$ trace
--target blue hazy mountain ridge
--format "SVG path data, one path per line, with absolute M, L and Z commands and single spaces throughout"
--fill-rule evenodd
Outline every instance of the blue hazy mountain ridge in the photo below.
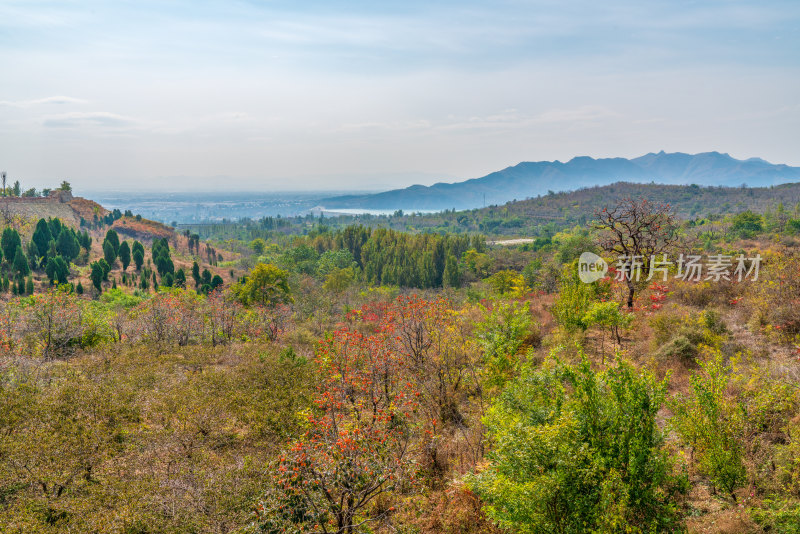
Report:
M 739 161 L 726 153 L 710 152 L 695 154 L 661 152 L 632 159 L 620 158 L 606 158 L 596 159 L 586 156 L 576 157 L 565 163 L 558 161 L 525 162 L 481 177 L 454 183 L 439 183 L 429 186 L 418 185 L 374 194 L 337 196 L 323 199 L 322 205 L 329 209 L 344 208 L 424 210 L 468 209 L 544 195 L 549 191 L 569 191 L 585 187 L 622 182 L 647 183 L 652 182 L 677 185 L 738 186 L 762 187 L 800 181 L 800 168 L 770 163 L 757 157 Z

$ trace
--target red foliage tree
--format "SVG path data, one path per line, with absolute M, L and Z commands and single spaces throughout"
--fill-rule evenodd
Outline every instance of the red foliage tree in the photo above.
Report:
M 378 496 L 395 491 L 404 480 L 413 475 L 413 463 L 410 448 L 414 432 L 413 413 L 417 408 L 417 394 L 411 382 L 404 380 L 401 371 L 405 363 L 398 351 L 394 350 L 391 330 L 383 329 L 368 335 L 341 328 L 320 344 L 316 358 L 321 380 L 315 401 L 316 409 L 308 417 L 308 429 L 303 438 L 295 443 L 277 465 L 273 488 L 258 508 L 259 525 L 263 531 L 278 532 L 287 529 L 299 532 L 350 533 L 359 531 L 361 526 L 382 519 L 388 510 L 379 511 L 373 506 Z

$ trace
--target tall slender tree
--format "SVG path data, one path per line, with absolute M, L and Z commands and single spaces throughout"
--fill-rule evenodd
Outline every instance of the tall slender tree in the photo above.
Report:
M 126 271 L 128 266 L 131 261 L 131 251 L 127 241 L 123 241 L 120 245 L 119 251 L 118 255 L 123 267 L 123 271 Z

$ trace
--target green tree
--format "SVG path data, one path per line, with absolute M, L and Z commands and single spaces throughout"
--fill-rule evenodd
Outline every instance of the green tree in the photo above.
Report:
M 131 260 L 131 251 L 127 241 L 123 241 L 120 245 L 118 256 L 123 267 L 123 271 L 126 271 L 129 264 Z
M 562 239 L 558 243 L 558 250 L 555 255 L 555 260 L 563 264 L 573 263 L 583 252 L 597 252 L 595 244 L 586 231 L 583 230 L 579 233 L 570 235 Z
M 179 288 L 186 288 L 186 279 L 185 272 L 183 268 L 177 270 L 175 274 L 174 285 Z
M 144 254 L 142 250 L 137 248 L 133 250 L 132 254 L 132 258 L 135 265 L 137 271 L 140 271 L 144 262 Z
M 46 220 L 42 218 L 38 221 L 32 237 L 32 241 L 35 246 L 35 257 L 40 258 L 44 261 L 48 251 L 49 243 L 53 237 L 50 232 L 50 228 Z M 33 255 L 34 253 L 29 246 L 29 253 Z
M 585 358 L 576 367 L 551 362 L 543 368 L 527 367 L 518 378 L 512 380 L 493 404 L 486 418 L 487 432 L 496 448 L 489 454 L 489 465 L 468 483 L 488 505 L 486 512 L 503 527 L 521 533 L 664 532 L 678 529 L 676 506 L 672 499 L 680 481 L 671 475 L 670 463 L 657 422 L 657 415 L 667 391 L 667 385 L 625 363 L 596 373 Z
M 103 245 L 103 249 L 104 257 L 105 261 L 111 266 L 115 264 L 116 258 L 116 252 L 112 243 L 106 240 Z
M 155 240 L 152 249 L 152 258 L 158 272 L 162 277 L 168 273 L 174 273 L 174 265 L 171 258 L 168 240 L 165 238 Z
M 527 339 L 531 337 L 533 324 L 529 307 L 525 304 L 514 301 L 507 302 L 499 301 L 492 305 L 487 318 L 483 321 L 476 324 L 476 337 L 482 347 L 485 382 L 491 386 L 502 386 L 512 375 L 516 373 L 519 360 L 517 355 Z
M 350 251 L 346 249 L 339 249 L 337 250 L 329 250 L 320 255 L 317 265 L 317 275 L 324 279 L 330 273 L 339 269 L 344 269 L 352 267 L 358 267 Z
M 100 265 L 99 260 L 91 263 L 90 269 L 91 267 L 90 277 L 94 286 L 100 294 L 102 292 L 102 283 L 105 277 L 104 267 Z
M 103 280 L 106 281 L 108 280 L 108 275 L 111 269 L 111 268 L 107 261 L 103 258 L 102 258 L 97 261 L 103 272 Z
M 139 287 L 146 292 L 149 288 L 149 278 L 144 271 L 142 271 L 140 277 L 140 283 Z
M 64 226 L 59 218 L 50 218 L 47 222 L 50 231 L 51 239 L 52 240 L 58 239 L 57 238 Z
M 38 249 L 35 243 L 31 240 L 27 246 L 27 253 L 30 265 L 32 270 L 38 269 L 46 258 L 39 256 Z
M 763 231 L 763 217 L 749 210 L 748 210 L 734 216 L 732 221 L 731 230 L 736 234 L 743 237 L 748 237 L 760 232 Z
M 593 302 L 583 317 L 581 321 L 587 328 L 595 325 L 608 330 L 612 338 L 616 340 L 617 344 L 621 344 L 622 340 L 619 331 L 620 327 L 627 327 L 633 320 L 633 314 L 623 313 L 616 302 L 609 301 L 607 302 Z M 603 346 L 603 364 L 605 354 Z
M 232 289 L 234 293 L 241 302 L 246 305 L 252 304 L 270 306 L 291 301 L 290 290 L 288 282 L 289 273 L 273 264 L 259 263 L 251 272 L 244 283 L 235 284 Z
M 23 252 L 21 245 L 17 245 L 16 251 L 14 255 L 13 266 L 14 271 L 20 276 L 26 276 L 30 273 L 30 269 L 27 256 Z
M 21 248 L 22 242 L 19 233 L 14 229 L 10 227 L 3 228 L 2 236 L 0 239 L 0 248 L 2 248 L 3 256 L 8 262 L 13 262 L 17 249 Z
M 34 293 L 34 284 L 33 280 L 31 276 L 29 276 L 26 283 L 26 294 L 31 295 Z
M 323 287 L 328 291 L 339 294 L 345 291 L 353 282 L 356 276 L 355 267 L 348 267 L 346 268 L 334 269 L 327 274 Z
M 585 330 L 588 326 L 584 321 L 584 317 L 598 297 L 598 292 L 602 287 L 598 283 L 586 284 L 579 280 L 577 276 L 577 269 L 568 268 L 563 275 L 559 293 L 551 311 L 558 323 L 568 331 Z
M 58 255 L 58 252 L 56 247 L 56 243 L 55 239 L 51 239 L 49 243 L 48 244 L 48 248 L 45 257 L 42 259 L 45 260 L 51 258 L 52 258 Z M 46 265 L 46 260 L 45 263 Z
M 210 286 L 212 291 L 223 285 L 223 280 L 221 276 L 219 275 L 214 275 L 211 280 Z
M 504 295 L 508 293 L 520 291 L 525 288 L 524 278 L 519 272 L 507 269 L 496 272 L 485 280 L 501 295 Z
M 144 256 L 144 247 L 141 242 L 137 241 L 139 240 L 134 240 L 133 244 L 131 246 L 131 251 L 132 255 L 138 250 L 142 251 L 143 258 Z
M 84 231 L 83 233 L 79 234 L 79 241 L 82 248 L 88 252 L 91 247 L 93 239 L 91 237 L 88 233 L 88 231 Z
M 263 253 L 266 247 L 266 243 L 264 239 L 258 238 L 250 242 L 249 246 L 255 253 L 259 255 Z
M 105 250 L 105 243 L 110 243 L 113 247 L 115 259 L 118 254 L 119 249 L 120 245 L 120 240 L 118 235 L 116 231 L 112 229 L 109 229 L 106 234 L 103 246 Z
M 195 282 L 195 287 L 199 287 L 202 281 L 201 277 L 198 263 L 195 261 L 192 266 L 192 276 Z
M 451 287 L 458 288 L 461 284 L 461 276 L 456 258 L 452 255 L 448 255 L 445 264 L 443 276 L 443 285 L 446 287 Z
M 72 230 L 66 227 L 64 227 L 58 237 L 56 244 L 56 251 L 68 262 L 76 258 L 80 252 L 80 245 L 77 238 Z
M 716 487 L 721 489 L 735 500 L 734 491 L 746 481 L 746 471 L 744 463 L 744 444 L 741 440 L 746 436 L 745 425 L 746 410 L 728 391 L 731 369 L 725 365 L 721 354 L 717 354 L 710 360 L 700 364 L 701 372 L 693 374 L 690 378 L 690 393 L 675 400 L 672 405 L 672 410 L 675 415 L 672 421 L 675 428 L 685 443 L 691 446 L 698 460 L 701 472 L 710 478 Z
M 45 271 L 51 283 L 59 285 L 68 283 L 69 267 L 64 258 L 60 256 L 57 256 L 48 260 Z

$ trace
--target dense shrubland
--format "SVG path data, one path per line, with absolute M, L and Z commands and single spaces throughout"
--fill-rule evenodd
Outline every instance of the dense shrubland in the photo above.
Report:
M 402 532 L 406 533 L 561 532 L 796 532 L 800 521 L 800 316 L 800 259 L 790 245 L 793 218 L 776 209 L 764 214 L 742 212 L 723 221 L 676 220 L 670 253 L 762 254 L 758 281 L 686 281 L 670 276 L 628 284 L 611 276 L 589 285 L 578 281 L 576 262 L 581 252 L 594 251 L 615 260 L 596 225 L 548 229 L 533 242 L 513 247 L 491 247 L 477 236 L 418 234 L 359 226 L 308 226 L 304 235 L 291 234 L 292 223 L 271 221 L 256 238 L 205 243 L 194 233 L 146 242 L 124 240 L 109 227 L 92 228 L 95 246 L 82 247 L 83 232 L 58 231 L 79 241 L 77 257 L 57 246 L 25 262 L 35 289 L 0 299 L 0 532 Z M 14 251 L 1 268 L 17 285 L 16 256 L 26 234 L 6 229 L 2 242 Z M 67 265 L 67 279 L 43 277 L 58 257 Z M 55 223 L 45 221 L 28 229 L 42 237 Z

